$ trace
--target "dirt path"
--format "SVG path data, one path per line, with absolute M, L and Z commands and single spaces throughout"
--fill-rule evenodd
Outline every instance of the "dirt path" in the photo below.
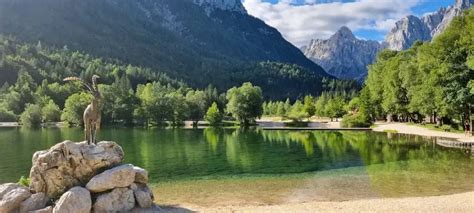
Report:
M 186 212 L 190 211 L 207 212 L 292 212 L 296 212 L 300 213 L 307 212 L 452 212 L 461 213 L 474 212 L 474 192 L 473 192 L 442 196 L 426 197 L 394 198 L 374 199 L 360 200 L 337 202 L 315 202 L 288 204 L 269 206 L 233 206 L 212 208 L 190 207 L 167 209 L 164 210 L 171 210 L 171 212 Z
M 377 131 L 382 132 L 386 130 L 395 130 L 399 133 L 407 134 L 411 134 L 424 136 L 439 137 L 453 138 L 463 142 L 474 142 L 474 137 L 470 137 L 464 134 L 460 133 L 456 133 L 437 131 L 417 126 L 405 124 L 403 123 L 377 123 L 377 127 L 373 128 L 373 131 Z

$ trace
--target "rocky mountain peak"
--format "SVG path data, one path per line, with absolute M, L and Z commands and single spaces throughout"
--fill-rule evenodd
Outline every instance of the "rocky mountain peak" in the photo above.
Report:
M 416 41 L 430 41 L 434 37 L 444 31 L 449 24 L 455 17 L 461 15 L 462 11 L 474 5 L 474 0 L 456 0 L 455 5 L 445 8 L 441 8 L 435 12 L 421 17 L 417 17 L 412 15 L 406 17 L 397 22 L 395 27 L 387 35 L 384 43 L 389 49 L 396 50 L 404 50 L 410 47 Z
M 356 39 L 356 38 L 352 32 L 348 27 L 344 26 L 343 25 L 333 36 L 332 35 L 330 39 L 347 39 L 351 40 Z
M 195 4 L 197 4 L 204 7 L 205 10 L 208 15 L 216 9 L 224 10 L 242 13 L 242 14 L 246 14 L 247 12 L 241 1 L 242 0 L 193 0 Z
M 462 9 L 466 9 L 474 5 L 474 0 L 456 0 L 455 5 L 456 8 Z
M 302 47 L 302 50 L 306 56 L 316 63 L 322 66 L 328 73 L 341 79 L 352 79 L 363 80 L 367 73 L 367 65 L 373 62 L 376 56 L 377 52 L 381 49 L 381 45 L 376 41 L 366 41 L 357 39 L 349 28 L 344 26 L 339 29 L 336 33 L 326 40 L 322 39 L 315 39 L 310 42 L 309 45 Z

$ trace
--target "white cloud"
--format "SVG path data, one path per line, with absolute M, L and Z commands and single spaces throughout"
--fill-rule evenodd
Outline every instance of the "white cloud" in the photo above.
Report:
M 411 9 L 424 0 L 360 0 L 345 3 L 332 0 L 305 0 L 306 4 L 302 5 L 295 5 L 295 0 L 280 0 L 279 3 L 273 4 L 259 0 L 244 0 L 243 4 L 249 13 L 254 16 L 261 19 L 271 26 L 277 28 L 283 35 L 288 40 L 298 47 L 307 44 L 312 38 L 328 38 L 342 26 L 347 26 L 354 31 L 362 29 L 375 30 L 384 33 L 388 31 L 393 27 L 395 22 L 401 18 L 411 13 Z

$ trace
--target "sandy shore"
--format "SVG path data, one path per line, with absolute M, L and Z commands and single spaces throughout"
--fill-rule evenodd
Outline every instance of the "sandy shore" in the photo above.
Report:
M 189 211 L 208 212 L 299 212 L 297 213 L 304 212 L 454 212 L 458 213 L 467 212 L 474 212 L 474 192 L 473 192 L 442 196 L 426 197 L 394 198 L 374 199 L 360 200 L 337 202 L 315 202 L 288 204 L 269 206 L 234 206 L 211 208 L 189 207 L 167 209 L 173 212 L 185 212 Z
M 373 131 L 384 132 L 382 131 L 391 130 L 395 130 L 399 133 L 407 134 L 411 134 L 425 136 L 436 137 L 440 137 L 451 138 L 456 139 L 463 142 L 474 142 L 474 137 L 470 137 L 464 134 L 460 133 L 455 133 L 439 131 L 432 130 L 425 128 L 417 126 L 405 124 L 403 123 L 377 123 L 375 128 L 373 128 Z

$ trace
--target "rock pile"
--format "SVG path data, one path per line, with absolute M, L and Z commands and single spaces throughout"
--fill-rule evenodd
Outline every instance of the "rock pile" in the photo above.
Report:
M 141 168 L 128 164 L 121 164 L 124 156 L 122 148 L 114 142 L 101 142 L 96 145 L 89 145 L 85 142 L 77 143 L 66 141 L 55 145 L 46 151 L 36 152 L 33 156 L 33 165 L 30 172 L 30 188 L 13 183 L 0 185 L 0 213 L 18 212 L 47 213 L 66 213 L 73 212 L 77 213 L 96 212 L 157 212 L 160 208 L 153 203 L 154 197 L 152 192 L 148 186 L 148 172 Z

